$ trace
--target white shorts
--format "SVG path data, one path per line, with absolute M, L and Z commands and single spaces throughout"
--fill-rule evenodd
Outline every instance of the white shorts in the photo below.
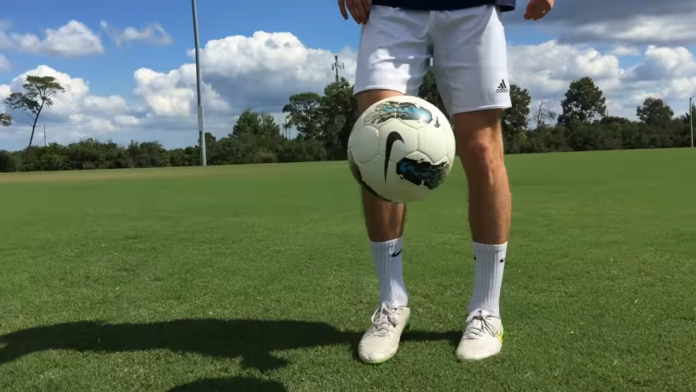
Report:
M 420 11 L 381 6 L 372 6 L 368 24 L 363 27 L 357 62 L 355 93 L 367 90 L 382 89 L 393 90 L 406 95 L 416 96 L 432 61 L 439 92 L 450 115 L 458 113 L 497 108 L 511 108 L 507 64 L 507 45 L 499 8 L 492 5 L 478 7 L 451 11 Z

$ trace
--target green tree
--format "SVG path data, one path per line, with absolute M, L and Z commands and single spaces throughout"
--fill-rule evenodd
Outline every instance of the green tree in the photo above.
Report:
M 132 160 L 134 166 L 139 168 L 152 167 L 164 167 L 168 166 L 171 160 L 168 152 L 159 142 L 138 142 L 132 141 L 126 149 L 128 155 Z
M 662 99 L 656 98 L 648 98 L 643 102 L 642 106 L 637 107 L 636 113 L 641 122 L 651 126 L 665 126 L 671 121 L 674 115 L 673 111 Z
M 18 163 L 12 153 L 4 150 L 0 150 L 0 173 L 5 172 L 14 172 L 18 171 Z
M 441 96 L 437 87 L 437 84 L 433 69 L 431 67 L 426 74 L 424 78 L 423 84 L 419 88 L 418 97 L 427 101 L 435 106 L 449 119 L 449 114 L 448 114 Z
M 294 95 L 290 97 L 290 102 L 282 109 L 287 116 L 283 126 L 284 134 L 289 134 L 289 129 L 294 127 L 297 132 L 298 138 L 305 141 L 314 140 L 319 140 L 329 159 L 345 159 L 348 139 L 354 123 L 357 119 L 357 103 L 353 93 L 353 88 L 345 78 L 341 78 L 337 81 L 330 83 L 325 87 L 323 96 L 313 92 L 307 92 Z M 283 148 L 304 149 L 305 145 L 286 144 Z M 312 145 L 311 150 L 317 152 L 316 145 Z M 282 156 L 285 160 L 289 156 L 283 152 Z
M 280 132 L 280 127 L 271 115 L 264 112 L 258 113 L 248 109 L 241 114 L 236 123 L 230 136 L 222 139 L 216 144 L 216 148 L 220 150 L 221 159 L 229 163 L 270 163 L 278 161 L 278 152 L 282 147 L 284 138 Z
M 503 111 L 501 118 L 504 139 L 506 143 L 511 143 L 518 138 L 521 133 L 527 130 L 528 126 L 528 120 L 530 112 L 531 98 L 529 91 L 511 83 L 510 88 L 510 93 L 512 105 L 510 108 Z
M 0 113 L 0 125 L 3 126 L 10 126 L 12 123 L 12 118 L 10 114 L 6 113 Z
M 5 100 L 6 104 L 12 109 L 23 111 L 33 118 L 32 130 L 28 147 L 27 148 L 25 161 L 28 163 L 31 146 L 35 132 L 35 128 L 42 110 L 46 106 L 52 106 L 54 103 L 52 96 L 59 92 L 64 92 L 64 89 L 58 81 L 52 76 L 42 76 L 28 75 L 26 82 L 23 86 L 24 92 L 14 92 Z
M 345 159 L 348 139 L 353 126 L 357 118 L 357 102 L 353 94 L 353 88 L 345 78 L 341 78 L 338 82 L 334 82 L 327 85 L 324 91 L 324 95 L 320 102 L 320 108 L 321 118 L 326 122 L 321 127 L 321 137 L 324 147 L 329 153 L 330 157 L 334 159 Z
M 315 138 L 320 138 L 322 126 L 325 122 L 324 114 L 326 113 L 321 110 L 322 96 L 316 93 L 310 92 L 295 94 L 289 98 L 289 103 L 284 106 L 283 113 L 288 114 L 287 126 L 294 127 L 297 131 L 299 136 L 306 139 Z
M 252 136 L 269 137 L 280 137 L 280 128 L 278 124 L 276 124 L 274 118 L 269 113 L 263 112 L 259 113 L 255 112 L 250 109 L 246 109 L 239 117 L 233 129 L 232 134 L 236 137 Z
M 603 124 L 599 121 L 592 123 L 580 121 L 575 121 L 565 127 L 565 136 L 567 141 L 567 145 L 574 151 L 588 151 L 611 150 L 621 148 L 621 134 L 619 130 L 620 126 L 618 123 L 607 123 Z
M 217 138 L 209 132 L 206 132 L 204 136 L 205 137 L 206 149 L 206 153 L 209 157 L 210 156 L 214 155 L 214 151 L 215 145 L 217 141 Z
M 569 89 L 565 95 L 565 99 L 561 102 L 562 112 L 558 119 L 559 125 L 569 125 L 574 121 L 587 122 L 606 114 L 606 100 L 602 91 L 598 88 L 590 77 L 585 77 L 571 82 Z

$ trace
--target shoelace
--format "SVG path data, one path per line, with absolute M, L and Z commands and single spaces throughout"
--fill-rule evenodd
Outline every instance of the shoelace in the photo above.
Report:
M 479 337 L 483 336 L 484 333 L 489 333 L 492 337 L 499 333 L 496 327 L 494 326 L 487 320 L 488 316 L 483 314 L 480 310 L 475 313 L 471 314 L 467 320 L 468 324 L 464 336 L 465 339 L 476 339 Z
M 389 329 L 398 325 L 395 312 L 391 309 L 388 308 L 388 304 L 385 302 L 380 305 L 380 306 L 375 312 L 372 317 L 371 321 L 375 328 L 374 334 L 378 336 L 384 336 L 389 333 Z

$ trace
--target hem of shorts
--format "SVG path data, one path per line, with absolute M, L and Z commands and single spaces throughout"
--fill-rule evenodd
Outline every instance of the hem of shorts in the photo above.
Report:
M 491 105 L 474 107 L 460 108 L 462 109 L 453 110 L 451 114 L 452 115 L 463 113 L 467 113 L 486 110 L 493 109 L 508 109 L 512 107 L 512 105 L 510 104 L 498 104 L 494 105 Z
M 492 4 L 490 0 L 470 0 L 468 5 L 460 5 L 456 3 L 453 6 L 451 1 L 444 1 L 438 0 L 427 2 L 416 0 L 382 0 L 373 2 L 373 5 L 419 11 L 454 11 L 458 10 L 490 6 L 497 7 L 503 12 L 513 11 L 516 7 L 507 5 L 500 5 Z
M 391 87 L 376 85 L 372 86 L 370 86 L 364 87 L 358 90 L 354 89 L 353 94 L 354 96 L 362 92 L 374 90 L 384 90 L 393 91 L 407 96 L 406 92 Z

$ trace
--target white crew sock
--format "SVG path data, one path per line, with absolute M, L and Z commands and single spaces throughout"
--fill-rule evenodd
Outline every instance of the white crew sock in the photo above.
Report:
M 487 245 L 474 242 L 473 246 L 475 263 L 474 284 L 473 294 L 466 312 L 472 313 L 478 309 L 487 311 L 496 317 L 500 317 L 499 302 L 505 262 L 507 243 L 496 245 Z
M 408 296 L 403 278 L 402 261 L 402 238 L 400 238 L 384 242 L 371 242 L 371 248 L 375 266 L 380 285 L 380 303 L 387 302 L 390 308 L 394 308 L 408 305 Z

